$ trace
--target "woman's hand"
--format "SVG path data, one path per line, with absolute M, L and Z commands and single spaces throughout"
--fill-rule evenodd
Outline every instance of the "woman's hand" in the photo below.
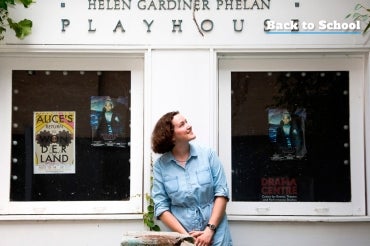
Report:
M 189 234 L 195 238 L 195 245 L 198 246 L 211 246 L 212 244 L 212 239 L 214 232 L 207 227 L 206 228 L 204 231 L 191 231 Z

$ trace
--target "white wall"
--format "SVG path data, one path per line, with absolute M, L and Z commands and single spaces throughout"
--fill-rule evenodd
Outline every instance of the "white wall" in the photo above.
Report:
M 84 221 L 70 221 L 6 221 L 0 222 L 0 245 L 5 246 L 21 246 L 25 245 L 44 246 L 50 245 L 57 246 L 63 246 L 67 245 L 72 246 L 94 246 L 103 245 L 108 246 L 112 245 L 119 246 L 124 233 L 130 231 L 139 231 L 144 230 L 144 226 L 142 222 L 127 220 L 123 221 L 119 220 L 115 221 L 108 221 L 104 220 L 92 221 L 88 220 Z
M 346 246 L 350 245 L 357 246 L 366 246 L 370 245 L 370 237 L 369 233 L 370 225 L 369 223 L 344 223 L 300 222 L 232 222 L 232 235 L 236 246 L 297 246 Z
M 216 92 L 217 82 L 213 76 L 213 62 L 211 58 L 212 54 L 206 49 L 202 50 L 153 50 L 151 62 L 151 90 L 150 94 L 151 100 L 150 107 L 151 115 L 150 115 L 153 126 L 160 116 L 170 111 L 178 110 L 185 116 L 193 127 L 193 130 L 197 137 L 196 141 L 200 143 L 210 145 L 214 139 L 213 132 L 216 122 L 212 119 L 216 104 Z

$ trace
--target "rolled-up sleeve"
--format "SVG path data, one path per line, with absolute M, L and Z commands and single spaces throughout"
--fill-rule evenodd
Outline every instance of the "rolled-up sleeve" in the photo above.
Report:
M 152 197 L 155 206 L 154 207 L 154 212 L 156 217 L 158 218 L 163 212 L 171 210 L 170 209 L 170 200 L 168 196 L 164 187 L 163 176 L 162 177 L 161 167 L 159 161 L 158 161 L 154 164 L 153 171 L 153 178 Z
M 229 190 L 228 188 L 226 176 L 221 162 L 216 153 L 212 150 L 210 150 L 209 157 L 211 168 L 214 184 L 214 189 L 215 197 L 217 196 L 221 196 L 226 197 L 229 201 Z

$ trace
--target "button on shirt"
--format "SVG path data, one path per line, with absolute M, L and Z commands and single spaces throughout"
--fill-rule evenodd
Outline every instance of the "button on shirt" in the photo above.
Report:
M 229 193 L 225 174 L 221 163 L 215 152 L 209 148 L 203 147 L 196 145 L 190 144 L 190 155 L 184 167 L 178 164 L 171 152 L 167 152 L 157 159 L 154 165 L 153 170 L 154 178 L 152 192 L 152 196 L 155 206 L 155 214 L 158 218 L 164 211 L 170 211 L 179 221 L 188 232 L 195 230 L 199 231 L 204 230 L 210 218 L 215 198 L 217 196 L 229 197 Z M 217 229 L 213 239 L 213 245 L 232 245 L 226 214 Z

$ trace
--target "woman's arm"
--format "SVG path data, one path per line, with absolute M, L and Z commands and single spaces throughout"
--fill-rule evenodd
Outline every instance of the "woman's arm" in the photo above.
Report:
M 211 224 L 215 225 L 216 227 L 219 225 L 225 214 L 227 202 L 229 201 L 226 199 L 228 198 L 219 196 L 215 198 L 214 205 L 211 216 L 208 223 Z
M 188 234 L 188 233 L 175 217 L 171 212 L 167 211 L 164 211 L 159 217 L 160 220 L 170 229 L 175 232 L 176 232 L 184 234 Z
M 228 200 L 226 197 L 218 196 L 219 197 L 215 197 L 214 206 L 212 210 L 211 216 L 208 223 L 216 226 L 216 230 L 221 221 L 225 215 L 226 207 Z M 200 243 L 201 244 L 207 245 L 211 245 L 212 239 L 215 232 L 215 231 L 211 230 L 208 226 L 203 230 L 205 231 L 196 231 L 190 232 L 190 235 L 196 238 L 196 244 Z

